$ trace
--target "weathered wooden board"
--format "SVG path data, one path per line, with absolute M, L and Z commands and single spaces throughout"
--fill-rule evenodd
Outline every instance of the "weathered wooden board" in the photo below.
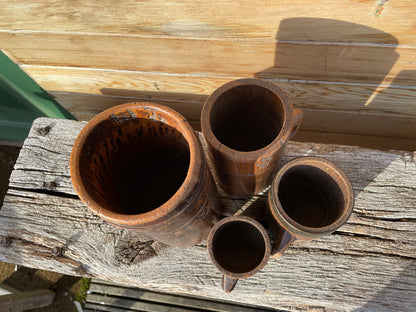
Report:
M 89 1 L 74 5 L 66 1 L 58 0 L 49 1 L 43 0 L 34 0 L 28 6 L 27 1 L 17 0 L 0 2 L 0 28 L 12 30 L 65 31 L 82 32 L 158 35 L 172 35 L 231 38 L 236 37 L 275 38 L 278 28 L 280 38 L 292 40 L 347 41 L 415 44 L 414 28 L 415 22 L 414 15 L 415 5 L 413 0 L 394 1 L 350 0 L 327 1 L 321 0 L 310 1 L 305 0 L 270 2 L 257 3 L 248 0 L 238 1 L 221 0 L 214 3 L 198 0 L 194 1 L 172 0 L 152 0 L 142 1 L 126 0 L 118 1 L 116 6 L 110 1 Z
M 196 311 L 203 312 L 236 312 L 278 312 L 274 309 L 270 309 L 247 305 L 241 305 L 224 301 L 214 301 L 199 297 L 193 296 L 188 296 L 150 291 L 146 289 L 134 288 L 95 279 L 94 278 L 91 282 L 88 294 L 86 300 L 85 308 L 93 310 L 94 309 L 110 311 L 118 311 L 122 309 L 128 309 L 138 311 L 167 312 L 165 311 L 180 312 Z
M 299 156 L 318 155 L 333 161 L 341 167 L 350 178 L 354 188 L 356 199 L 354 212 L 347 224 L 333 234 L 311 242 L 294 245 L 280 260 L 270 260 L 267 266 L 256 276 L 239 282 L 233 293 L 225 294 L 220 288 L 221 276 L 209 262 L 205 244 L 186 249 L 170 248 L 108 224 L 91 214 L 75 194 L 70 181 L 68 161 L 73 142 L 85 123 L 43 118 L 36 120 L 21 152 L 10 180 L 10 187 L 0 211 L 0 260 L 63 273 L 88 276 L 140 287 L 254 304 L 294 311 L 313 309 L 333 311 L 413 311 L 416 304 L 416 174 L 415 153 L 395 151 L 387 152 L 343 146 L 301 143 L 289 143 L 282 163 Z M 221 197 L 229 213 L 246 203 L 228 198 L 223 193 Z M 264 196 L 259 196 L 249 208 L 260 211 L 264 203 Z
M 394 80 L 396 84 L 415 86 L 416 50 L 415 46 L 355 43 L 297 41 L 253 40 L 175 37 L 131 35 L 123 36 L 116 34 L 83 34 L 5 31 L 0 33 L 0 41 L 3 49 L 19 64 L 61 66 L 157 72 L 176 74 L 191 74 L 235 76 L 257 76 L 263 78 L 375 83 L 390 83 Z

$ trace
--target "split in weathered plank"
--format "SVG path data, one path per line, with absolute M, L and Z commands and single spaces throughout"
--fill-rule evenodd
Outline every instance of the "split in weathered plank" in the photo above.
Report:
M 42 118 L 35 121 L 11 176 L 9 189 L 0 212 L 0 236 L 9 238 L 10 244 L 0 245 L 0 260 L 73 275 L 89 276 L 132 286 L 160 291 L 197 295 L 212 299 L 226 300 L 293 311 L 300 311 L 310 309 L 340 311 L 413 311 L 416 304 L 416 225 L 416 168 L 414 152 L 391 151 L 387 152 L 344 146 L 289 142 L 282 164 L 295 157 L 315 155 L 327 158 L 341 167 L 351 179 L 356 198 L 354 213 L 346 224 L 333 234 L 307 243 L 294 244 L 279 260 L 271 260 L 263 270 L 251 278 L 240 281 L 234 291 L 229 294 L 223 293 L 220 286 L 221 277 L 208 260 L 205 243 L 186 249 L 171 248 L 108 224 L 92 214 L 76 196 L 70 182 L 68 162 L 72 144 L 85 123 Z M 230 214 L 245 204 L 244 200 L 233 200 L 220 192 L 220 198 Z M 253 208 L 259 215 L 264 204 L 264 194 L 246 209 L 247 214 Z

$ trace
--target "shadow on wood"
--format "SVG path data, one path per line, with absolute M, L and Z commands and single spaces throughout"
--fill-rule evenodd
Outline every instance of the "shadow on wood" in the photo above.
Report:
M 389 304 L 390 311 L 410 311 L 416 307 L 416 298 L 415 294 L 416 286 L 416 262 L 414 262 L 407 267 L 372 299 L 362 307 L 355 310 L 353 312 L 376 311 L 380 311 Z M 403 293 L 403 285 L 407 285 L 409 291 Z
M 394 50 L 397 46 L 397 39 L 392 35 L 374 28 L 354 23 L 331 19 L 299 17 L 286 19 L 280 22 L 276 36 L 277 41 L 275 51 L 275 58 L 273 66 L 255 74 L 257 78 L 272 79 L 280 79 L 324 81 L 331 81 L 344 82 L 348 81 L 369 83 L 378 85 L 382 82 L 398 59 L 400 55 Z M 384 50 L 370 44 L 362 44 L 355 42 L 353 37 L 349 38 L 351 34 L 351 29 L 363 34 L 370 33 L 373 37 L 382 36 L 387 43 L 388 50 Z M 319 33 L 323 34 L 319 40 L 309 41 Z M 298 38 L 293 39 L 293 31 L 296 27 L 298 31 Z M 328 29 L 337 29 L 336 33 L 328 32 Z M 402 82 L 415 83 L 406 79 Z M 328 45 L 322 46 L 322 41 Z M 373 93 L 369 92 L 368 97 Z M 305 72 L 305 68 L 310 69 Z
M 408 70 L 394 77 L 394 85 L 387 86 L 392 82 L 390 71 L 398 61 L 397 40 L 394 36 L 374 28 L 354 23 L 328 19 L 310 18 L 293 18 L 284 20 L 280 23 L 276 37 L 277 41 L 274 53 L 274 64 L 270 67 L 258 72 L 254 75 L 259 78 L 270 79 L 282 86 L 292 98 L 295 107 L 303 108 L 305 115 L 301 128 L 295 140 L 312 142 L 339 143 L 373 148 L 411 150 L 415 143 L 414 133 L 409 131 L 409 124 L 414 123 L 416 118 L 412 100 L 416 78 L 414 71 Z M 215 88 L 233 78 L 229 77 L 199 78 L 189 76 L 165 77 L 144 73 L 146 82 L 135 81 L 134 73 L 126 76 L 114 77 L 107 73 L 100 73 L 106 77 L 97 85 L 89 86 L 85 91 L 95 94 L 55 91 L 51 92 L 62 104 L 80 119 L 87 120 L 104 109 L 119 104 L 134 101 L 148 101 L 172 107 L 185 116 L 195 128 L 199 129 L 200 114 L 202 106 L 206 98 Z M 375 40 L 384 40 L 389 43 L 382 47 L 378 44 L 354 42 L 357 37 L 352 35 L 352 29 L 354 34 L 369 35 Z M 380 126 L 385 124 L 395 125 L 393 130 Z M 73 73 L 72 80 L 86 78 Z M 113 88 L 116 83 L 126 88 Z M 189 90 L 193 92 L 178 92 L 174 90 Z M 333 33 L 328 32 L 328 28 L 337 30 Z M 295 40 L 291 38 L 297 29 Z M 189 57 L 189 62 L 198 56 Z M 62 73 L 70 76 L 71 71 Z
M 402 149 L 413 150 L 416 144 L 415 131 L 411 131 L 410 124 L 415 124 L 413 103 L 410 99 L 412 93 L 410 89 L 406 91 L 409 95 L 404 102 L 394 93 L 400 93 L 407 88 L 400 85 L 410 85 L 415 86 L 416 78 L 414 71 L 404 71 L 395 77 L 394 81 L 384 81 L 400 55 L 395 51 L 397 39 L 388 33 L 366 26 L 354 23 L 328 19 L 299 17 L 282 20 L 276 35 L 275 65 L 255 74 L 257 78 L 271 79 L 277 82 L 288 80 L 289 84 L 286 88 L 289 94 L 299 94 L 299 84 L 316 83 L 315 92 L 311 92 L 308 103 L 297 107 L 305 108 L 305 114 L 300 133 L 293 139 L 303 141 L 322 142 L 335 144 L 339 143 L 364 146 L 383 147 L 383 141 L 377 142 L 374 138 L 362 136 L 364 134 L 370 136 L 396 137 L 395 143 Z M 363 34 L 371 34 L 371 38 L 383 38 L 384 42 L 389 42 L 388 49 L 384 50 L 369 44 L 358 44 L 353 42 L 352 29 Z M 352 98 L 352 90 L 338 88 L 337 84 L 349 81 L 354 77 L 353 83 L 361 87 L 358 97 Z M 313 45 L 309 38 L 318 38 L 327 43 L 324 49 L 318 44 Z M 332 107 L 328 105 L 323 109 L 322 104 L 323 100 L 333 103 Z M 395 125 L 394 129 L 386 129 L 386 123 Z M 295 41 L 293 35 L 294 28 L 299 30 Z M 304 66 L 310 67 L 312 63 L 313 70 L 303 71 Z M 337 33 L 331 34 L 327 29 L 337 29 Z M 355 110 L 346 110 L 353 102 Z M 400 138 L 407 136 L 409 140 L 400 142 Z M 293 44 L 302 39 L 305 44 Z M 287 45 L 292 45 L 292 50 L 289 54 Z M 295 69 L 286 65 L 296 63 Z M 312 53 L 317 49 L 322 49 L 321 53 Z M 386 82 L 391 83 L 392 87 L 386 88 Z

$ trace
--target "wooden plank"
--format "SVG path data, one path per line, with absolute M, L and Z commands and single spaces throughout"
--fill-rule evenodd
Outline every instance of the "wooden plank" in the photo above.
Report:
M 349 144 L 375 148 L 413 150 L 415 146 L 416 125 L 415 116 L 416 112 L 413 99 L 416 94 L 416 89 L 399 86 L 384 86 L 344 83 L 272 80 L 285 89 L 290 95 L 295 107 L 305 108 L 305 117 L 301 127 L 303 137 L 297 136 L 296 140 L 319 142 Z M 148 101 L 172 107 L 183 115 L 198 129 L 202 106 L 208 95 L 221 85 L 236 77 L 200 77 L 189 75 L 169 75 L 129 71 L 116 71 L 93 69 L 61 68 L 45 66 L 26 66 L 22 68 L 31 75 L 40 85 L 51 93 L 64 107 L 81 120 L 88 120 L 100 112 L 112 106 L 133 101 Z
M 402 132 L 399 137 L 395 137 L 391 136 L 391 129 L 399 130 L 407 127 L 412 124 L 405 122 L 404 124 L 400 122 L 409 118 L 404 116 L 395 121 L 395 117 L 391 116 L 375 115 L 379 122 L 377 126 L 371 128 L 372 134 L 377 133 L 377 135 L 367 135 L 362 129 L 368 129 L 368 124 L 360 122 L 361 118 L 355 119 L 343 119 L 348 116 L 347 112 L 341 111 L 338 120 L 342 119 L 342 122 L 335 124 L 341 132 L 335 132 L 306 130 L 302 129 L 308 123 L 309 119 L 304 119 L 301 128 L 293 139 L 294 141 L 330 144 L 340 144 L 364 147 L 382 150 L 392 150 L 390 149 L 413 151 L 416 149 L 416 140 L 411 138 L 402 138 L 415 132 Z M 69 111 L 79 120 L 88 121 L 103 110 L 112 106 L 134 101 L 143 101 L 143 99 L 135 98 L 97 96 L 86 94 L 76 94 L 64 92 L 51 92 L 59 103 Z M 190 108 L 183 106 L 183 103 L 167 102 L 152 99 L 146 101 L 168 106 L 178 111 L 187 118 L 189 122 L 195 130 L 200 131 L 201 127 L 199 118 L 201 103 L 188 103 Z M 328 122 L 325 110 L 322 110 L 319 118 L 310 121 L 320 128 Z M 350 122 L 355 125 L 355 134 L 342 132 L 345 131 L 345 125 Z M 198 106 L 196 114 L 190 114 Z M 86 110 L 89 106 L 96 106 L 90 110 Z M 388 125 L 388 127 L 380 127 L 380 125 Z M 414 119 L 407 119 L 411 122 Z
M 87 120 L 104 110 L 116 105 L 132 102 L 151 102 L 167 106 L 173 108 L 185 116 L 185 118 L 192 122 L 200 122 L 200 116 L 203 102 L 172 100 L 164 98 L 135 96 L 121 96 L 95 95 L 67 92 L 50 92 L 51 95 L 66 109 L 72 113 L 77 117 L 81 117 L 81 120 Z M 88 116 L 85 119 L 82 115 Z
M 263 307 L 245 306 L 224 302 L 209 300 L 203 298 L 187 296 L 183 296 L 170 293 L 163 293 L 150 291 L 142 289 L 128 287 L 120 285 L 115 285 L 104 281 L 104 282 L 93 280 L 90 286 L 89 291 L 96 295 L 130 298 L 131 300 L 151 302 L 188 308 L 206 311 L 229 312 L 239 311 L 240 312 L 271 311 L 270 309 Z M 91 300 L 87 295 L 87 303 Z M 100 301 L 97 299 L 91 302 L 95 302 Z
M 295 141 L 355 145 L 369 148 L 415 150 L 415 136 L 416 118 L 412 116 L 403 116 L 392 114 L 381 115 L 377 114 L 362 114 L 349 111 L 304 109 L 305 115 L 299 135 L 295 137 Z M 66 92 L 50 92 L 61 105 L 75 116 L 79 120 L 89 120 L 102 111 L 110 107 L 128 102 L 143 101 L 165 105 L 178 111 L 188 120 L 195 129 L 200 129 L 200 113 L 204 102 L 180 101 L 141 97 L 108 96 L 70 93 Z
M 111 306 L 101 305 L 103 304 L 97 304 L 87 303 L 84 308 L 83 311 L 88 312 L 128 312 L 135 311 L 130 309 L 124 308 L 119 308 Z
M 9 286 L 2 283 L 0 283 L 0 296 L 8 294 L 13 294 L 11 293 L 17 292 L 17 290 Z
M 137 70 L 151 72 L 162 72 L 174 74 L 196 74 L 246 77 L 255 75 L 263 78 L 375 83 L 373 84 L 389 83 L 395 80 L 395 84 L 415 86 L 416 50 L 413 46 L 400 46 L 377 44 L 326 43 L 305 41 L 299 42 L 277 42 L 273 40 L 222 40 L 179 37 L 147 36 L 120 36 L 116 34 L 82 34 L 27 32 L 0 32 L 0 40 L 3 49 L 19 63 L 24 64 L 128 70 Z M 399 75 L 400 80 L 395 79 Z
M 136 99 L 171 101 L 187 103 L 203 103 L 209 95 L 222 85 L 237 78 L 232 76 L 225 77 L 217 76 L 183 75 L 169 75 L 161 73 L 149 73 L 138 71 L 126 71 L 80 68 L 23 65 L 22 69 L 47 91 L 52 92 L 60 92 L 57 96 L 63 92 L 102 95 L 113 97 L 130 97 Z M 414 101 L 416 94 L 416 88 L 396 85 L 386 85 L 351 83 L 341 83 L 302 81 L 294 81 L 271 79 L 287 91 L 296 107 L 304 108 L 366 112 L 380 114 L 396 114 L 416 116 L 416 105 Z M 83 103 L 82 107 L 92 107 L 87 103 Z M 396 77 L 399 82 L 401 77 Z
M 237 1 L 219 0 L 214 4 L 201 0 L 191 1 L 171 0 L 139 1 L 127 0 L 119 1 L 115 8 L 110 2 L 90 1 L 74 6 L 65 1 L 59 0 L 48 1 L 42 0 L 31 1 L 30 5 L 22 0 L 2 2 L 0 6 L 1 19 L 0 29 L 24 30 L 57 31 L 157 35 L 165 35 L 232 38 L 275 38 L 277 31 L 280 38 L 292 40 L 345 41 L 393 43 L 397 42 L 415 44 L 414 29 L 414 4 L 413 0 L 391 1 L 367 1 L 339 0 L 335 3 L 322 0 L 309 1 L 305 0 L 270 2 L 265 2 L 260 5 L 249 0 Z
M 414 151 L 416 144 L 415 139 L 410 139 L 395 137 L 376 136 L 372 136 L 361 134 L 338 133 L 334 132 L 309 131 L 299 130 L 293 139 L 294 141 L 303 142 L 310 142 L 326 144 L 335 144 L 348 145 L 381 150 L 389 150 L 393 149 L 397 150 Z M 384 124 L 382 118 L 380 123 Z
M 138 301 L 126 298 L 121 298 L 109 296 L 103 296 L 95 294 L 88 294 L 88 301 L 97 305 L 101 305 L 132 310 L 135 311 L 158 312 L 189 312 L 196 310 L 183 307 L 172 306 L 150 302 L 142 301 Z
M 360 134 L 370 136 L 375 136 L 398 137 L 416 139 L 416 116 L 403 116 L 391 114 L 383 114 L 359 112 L 339 110 L 304 109 L 304 119 L 302 123 L 302 130 L 311 131 L 316 131 L 334 133 L 341 133 Z
M 72 144 L 84 123 L 64 120 L 37 119 L 23 148 L 11 178 L 10 188 L 0 211 L 0 237 L 10 237 L 10 245 L 0 245 L 0 260 L 73 275 L 92 276 L 123 284 L 162 291 L 182 293 L 294 311 L 303 311 L 309 309 L 341 311 L 366 310 L 389 311 L 413 311 L 416 304 L 416 268 L 415 263 L 416 247 L 416 180 L 415 152 L 384 152 L 353 147 L 289 142 L 282 164 L 293 158 L 307 155 L 317 155 L 333 161 L 341 167 L 351 179 L 356 199 L 354 212 L 349 221 L 336 233 L 311 242 L 294 245 L 278 260 L 270 260 L 267 266 L 255 276 L 239 282 L 233 293 L 225 294 L 220 287 L 221 277 L 208 260 L 205 243 L 188 249 L 170 248 L 155 242 L 150 242 L 135 233 L 119 229 L 92 215 L 76 197 L 69 180 L 68 161 Z M 231 209 L 240 208 L 242 203 L 222 196 L 221 201 Z M 260 202 L 256 204 L 257 211 L 262 206 Z
M 95 306 L 96 305 L 92 305 L 87 308 L 84 307 L 83 311 L 88 312 L 102 312 L 106 311 L 117 312 L 123 312 L 127 311 L 129 312 L 129 310 L 123 309 L 125 310 L 120 309 L 116 309 L 110 310 L 109 309 L 105 310 L 101 310 L 99 309 L 100 307 L 99 305 Z
M 45 307 L 51 305 L 56 294 L 52 291 L 47 289 L 40 290 L 36 290 L 20 292 L 0 296 L 0 311 L 17 312 L 37 308 Z

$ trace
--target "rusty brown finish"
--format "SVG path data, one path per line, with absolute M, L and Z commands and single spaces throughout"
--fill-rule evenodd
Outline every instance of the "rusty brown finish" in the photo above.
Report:
M 297 240 L 309 240 L 332 233 L 346 222 L 352 213 L 354 202 L 353 188 L 348 178 L 340 168 L 328 160 L 317 157 L 301 157 L 291 161 L 281 168 L 272 183 L 268 198 L 267 218 L 272 229 L 276 232 L 273 245 L 272 258 L 279 258 L 289 246 Z
M 212 229 L 208 237 L 208 242 L 207 246 L 210 259 L 214 266 L 223 274 L 222 281 L 222 287 L 225 292 L 231 292 L 239 279 L 243 279 L 252 276 L 261 270 L 267 263 L 270 256 L 271 246 L 268 234 L 262 225 L 254 219 L 244 216 L 234 216 L 221 219 Z
M 276 166 L 282 155 L 286 143 L 296 132 L 302 120 L 303 112 L 299 109 L 293 109 L 290 99 L 282 89 L 272 82 L 260 79 L 248 78 L 233 81 L 225 84 L 216 90 L 207 100 L 204 105 L 201 116 L 201 123 L 202 131 L 207 142 L 209 155 L 214 164 L 215 173 L 224 189 L 231 195 L 239 197 L 247 197 L 258 193 L 270 184 L 270 181 L 276 172 Z
M 215 185 L 203 155 L 202 147 L 194 131 L 183 116 L 171 109 L 160 105 L 145 103 L 130 103 L 113 107 L 103 112 L 90 121 L 82 130 L 73 147 L 70 160 L 70 167 L 72 182 L 77 193 L 81 199 L 94 213 L 110 223 L 139 232 L 155 240 L 174 246 L 185 247 L 194 245 L 205 239 L 216 220 L 215 212 L 218 208 Z

